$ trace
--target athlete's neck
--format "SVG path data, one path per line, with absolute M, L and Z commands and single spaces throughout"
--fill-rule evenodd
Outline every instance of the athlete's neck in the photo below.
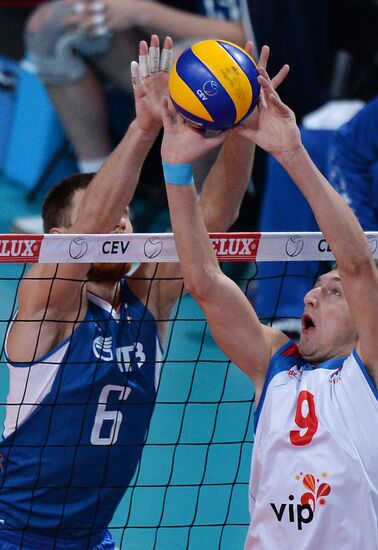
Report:
M 86 290 L 91 293 L 99 297 L 104 300 L 115 308 L 117 308 L 120 302 L 120 282 L 108 281 L 92 281 L 86 283 Z

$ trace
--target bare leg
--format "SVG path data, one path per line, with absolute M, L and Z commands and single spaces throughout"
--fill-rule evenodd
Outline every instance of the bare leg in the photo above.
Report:
M 71 8 L 62 0 L 58 0 L 38 7 L 28 21 L 25 36 L 27 50 L 36 65 L 37 73 L 45 85 L 64 128 L 77 153 L 78 160 L 105 159 L 112 149 L 110 125 L 108 118 L 106 100 L 102 82 L 98 79 L 95 72 L 86 60 L 86 55 L 96 55 L 110 47 L 107 38 L 91 39 L 64 25 L 65 18 L 69 16 Z M 83 49 L 84 55 L 79 54 Z
M 93 71 L 89 69 L 84 76 L 77 82 L 59 86 L 48 86 L 48 92 L 63 125 L 75 149 L 79 159 L 95 159 L 105 157 L 112 151 L 111 133 L 104 91 Z
M 61 121 L 77 153 L 79 160 L 88 160 L 106 157 L 112 151 L 111 128 L 103 83 L 97 77 L 95 71 L 99 70 L 113 84 L 131 94 L 132 90 L 129 67 L 132 59 L 136 59 L 135 45 L 141 34 L 130 30 L 127 34 L 121 33 L 114 36 L 109 51 L 103 54 L 90 58 L 95 70 L 90 67 L 79 81 L 61 86 L 48 86 L 48 92 L 54 104 Z

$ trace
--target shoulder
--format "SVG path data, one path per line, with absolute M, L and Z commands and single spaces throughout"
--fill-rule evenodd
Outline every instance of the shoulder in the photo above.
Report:
M 148 301 L 148 293 L 142 295 L 138 295 L 138 290 L 140 287 L 140 285 L 135 285 L 133 279 L 124 278 L 121 282 L 121 304 L 125 306 L 131 312 L 133 312 L 133 317 L 140 318 L 147 318 L 154 319 L 155 317 L 151 311 Z

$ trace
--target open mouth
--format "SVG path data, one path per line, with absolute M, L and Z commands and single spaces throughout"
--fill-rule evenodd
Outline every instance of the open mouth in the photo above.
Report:
M 308 313 L 304 313 L 302 316 L 301 321 L 302 319 L 302 330 L 309 330 L 314 329 L 316 325 L 315 324 L 312 318 Z

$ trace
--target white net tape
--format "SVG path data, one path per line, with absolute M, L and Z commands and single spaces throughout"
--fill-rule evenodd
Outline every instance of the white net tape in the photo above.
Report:
M 145 262 L 178 262 L 178 257 L 172 232 L 154 234 L 50 234 L 42 235 L 0 234 L 0 263 L 40 263 Z M 334 257 L 327 242 L 320 232 L 299 232 L 295 233 L 210 233 L 210 238 L 219 260 L 226 261 L 319 261 L 333 261 Z M 366 232 L 373 256 L 378 260 L 378 232 Z M 193 260 L 197 252 L 193 249 Z

